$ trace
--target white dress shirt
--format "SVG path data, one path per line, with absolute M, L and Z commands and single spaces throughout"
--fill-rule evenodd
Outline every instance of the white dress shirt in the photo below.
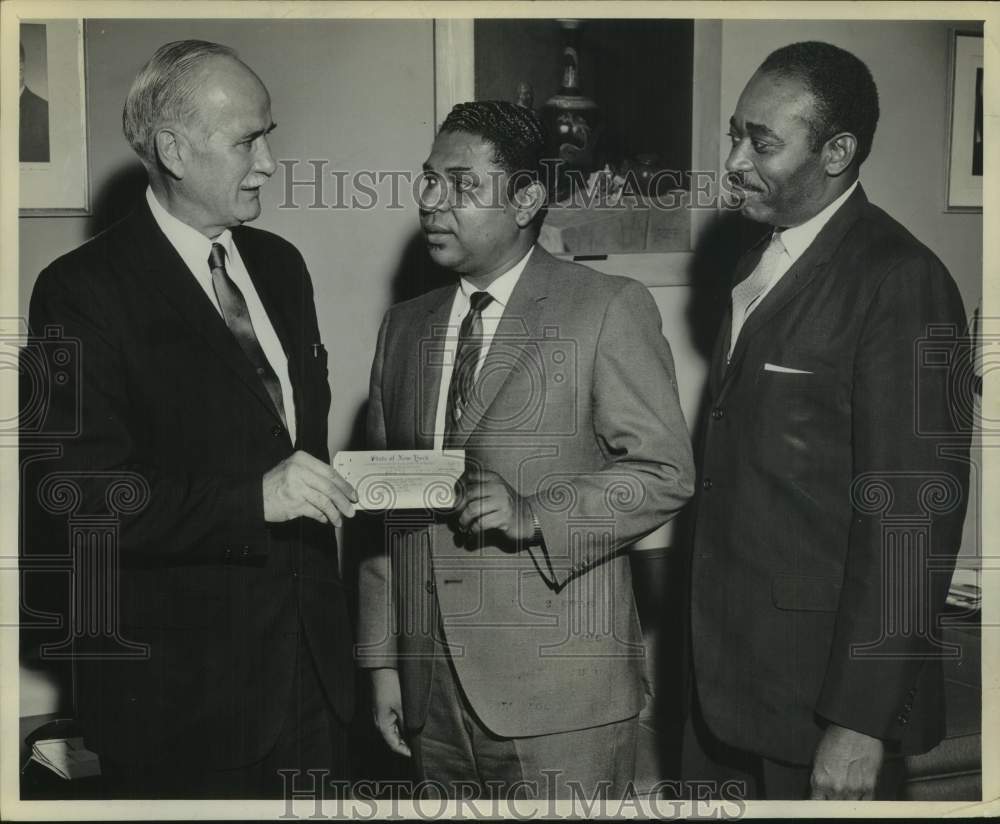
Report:
M 449 316 L 442 363 L 441 377 L 434 430 L 434 449 L 443 450 L 448 393 L 452 376 L 460 326 L 471 307 L 471 295 L 478 291 L 486 291 L 494 300 L 481 312 L 483 340 L 475 373 L 476 378 L 482 369 L 492 341 L 513 291 L 531 255 L 533 246 L 513 267 L 497 278 L 484 290 L 478 288 L 465 278 L 461 279 L 453 301 Z
M 213 243 L 218 243 L 226 249 L 226 271 L 244 296 L 254 331 L 264 354 L 278 378 L 281 389 L 285 416 L 291 440 L 294 445 L 296 437 L 295 407 L 285 352 L 255 288 L 228 228 L 212 240 L 169 213 L 158 201 L 151 189 L 147 187 L 146 198 L 155 221 L 183 260 L 215 310 L 224 317 L 212 284 L 212 276 L 208 260 Z
M 859 185 L 859 179 L 855 181 L 849 188 L 817 214 L 802 224 L 781 230 L 780 236 L 785 252 L 776 268 L 770 281 L 758 298 L 747 308 L 745 317 L 749 316 L 786 273 L 802 255 L 815 239 L 823 228 Z

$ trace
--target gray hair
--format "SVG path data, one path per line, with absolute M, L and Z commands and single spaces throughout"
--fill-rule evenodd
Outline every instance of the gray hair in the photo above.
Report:
M 124 135 L 133 149 L 144 161 L 155 164 L 156 158 L 153 140 L 157 126 L 166 122 L 189 122 L 196 114 L 194 95 L 199 85 L 199 68 L 211 57 L 226 56 L 238 59 L 236 52 L 227 46 L 200 40 L 184 40 L 168 43 L 160 47 L 135 77 L 124 104 L 122 119 Z

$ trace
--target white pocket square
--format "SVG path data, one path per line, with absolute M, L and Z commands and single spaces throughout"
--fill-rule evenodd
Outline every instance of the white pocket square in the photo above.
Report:
M 764 363 L 764 371 L 774 372 L 788 374 L 799 374 L 806 375 L 815 374 L 811 371 L 792 368 L 778 365 L 770 363 Z

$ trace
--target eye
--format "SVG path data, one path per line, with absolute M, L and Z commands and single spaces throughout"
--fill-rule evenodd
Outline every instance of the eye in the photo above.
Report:
M 457 174 L 454 178 L 455 187 L 459 191 L 469 191 L 475 188 L 477 184 L 477 176 L 470 174 Z

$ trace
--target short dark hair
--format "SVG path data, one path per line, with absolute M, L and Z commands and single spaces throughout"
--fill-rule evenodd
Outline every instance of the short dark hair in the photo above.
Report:
M 540 180 L 542 175 L 542 159 L 545 148 L 545 132 L 540 120 L 532 110 L 510 102 L 494 100 L 461 103 L 454 106 L 440 127 L 439 133 L 462 132 L 478 136 L 492 145 L 494 152 L 493 161 L 510 175 L 515 176 L 515 188 L 521 188 L 531 182 Z
M 879 115 L 878 91 L 870 71 L 864 62 L 848 51 L 824 42 L 806 41 L 789 45 L 772 52 L 765 60 L 758 71 L 797 79 L 805 85 L 815 98 L 815 115 L 809 124 L 815 151 L 828 139 L 841 132 L 849 132 L 857 138 L 856 164 L 860 167 L 870 152 Z

